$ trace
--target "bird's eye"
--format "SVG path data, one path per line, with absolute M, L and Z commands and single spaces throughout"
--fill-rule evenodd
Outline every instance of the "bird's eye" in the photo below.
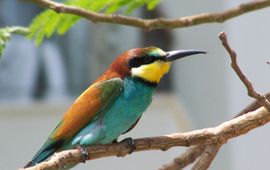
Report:
M 133 67 L 139 67 L 141 64 L 141 60 L 140 62 L 139 58 L 132 58 L 134 59 L 130 60 L 128 64 L 130 68 Z

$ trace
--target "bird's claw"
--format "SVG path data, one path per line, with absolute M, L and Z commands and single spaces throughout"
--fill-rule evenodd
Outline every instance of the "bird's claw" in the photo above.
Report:
M 78 149 L 79 149 L 80 152 L 82 156 L 82 162 L 85 163 L 87 159 L 88 161 L 89 157 L 89 154 L 87 150 L 84 146 L 79 145 L 75 147 Z
M 133 139 L 129 137 L 130 138 L 126 138 L 121 141 L 122 142 L 126 142 L 128 145 L 130 149 L 129 154 L 131 154 L 136 148 L 135 143 Z

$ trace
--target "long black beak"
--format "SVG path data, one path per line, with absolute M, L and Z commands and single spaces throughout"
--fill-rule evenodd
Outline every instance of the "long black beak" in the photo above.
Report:
M 204 54 L 208 53 L 206 51 L 194 50 L 176 50 L 174 51 L 170 51 L 166 53 L 166 57 L 165 61 L 171 61 L 186 57 L 187 56 L 198 54 Z

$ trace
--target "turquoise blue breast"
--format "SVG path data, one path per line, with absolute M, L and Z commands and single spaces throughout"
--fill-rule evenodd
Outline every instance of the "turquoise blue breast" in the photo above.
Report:
M 77 135 L 73 138 L 72 145 L 80 144 L 81 145 L 88 145 L 100 143 L 102 144 L 111 143 L 115 139 L 117 139 L 120 135 L 128 130 L 140 117 L 152 101 L 152 95 L 155 90 L 155 86 L 150 86 L 143 82 L 139 80 L 130 77 L 126 77 L 123 82 L 123 90 L 111 106 L 104 110 L 104 113 L 93 121 L 86 127 Z

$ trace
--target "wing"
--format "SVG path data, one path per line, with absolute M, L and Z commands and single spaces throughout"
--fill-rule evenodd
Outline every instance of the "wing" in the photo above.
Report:
M 141 115 L 137 120 L 128 130 L 121 134 L 129 133 L 128 132 L 130 131 L 136 126 L 139 121 L 141 117 Z
M 91 121 L 97 114 L 101 113 L 104 108 L 112 103 L 121 91 L 123 86 L 121 78 L 112 78 L 108 80 L 100 79 L 100 81 L 97 81 L 78 97 L 78 98 L 74 103 L 67 111 L 64 115 L 63 119 L 57 126 L 51 134 L 47 140 L 38 152 L 33 158 L 25 167 L 31 166 L 44 160 L 52 154 L 63 147 L 64 143 L 70 139 Z
M 70 139 L 92 120 L 98 113 L 102 112 L 102 110 L 112 103 L 117 96 L 118 96 L 122 89 L 122 80 L 119 78 L 112 78 L 108 80 L 102 79 L 96 82 L 91 86 L 87 90 L 81 94 L 71 107 L 66 112 L 62 120 L 57 126 L 51 134 L 47 140 L 41 148 L 33 158 L 25 167 L 31 166 L 44 160 L 52 154 L 61 148 L 65 142 L 65 141 Z
M 91 86 L 84 92 L 83 92 L 65 114 L 63 119 L 49 137 L 55 140 L 68 139 L 72 137 L 77 133 L 84 127 L 99 113 L 107 106 L 111 104 L 117 96 L 118 96 L 122 89 L 122 80 L 119 78 L 111 78 L 113 79 L 97 82 Z

